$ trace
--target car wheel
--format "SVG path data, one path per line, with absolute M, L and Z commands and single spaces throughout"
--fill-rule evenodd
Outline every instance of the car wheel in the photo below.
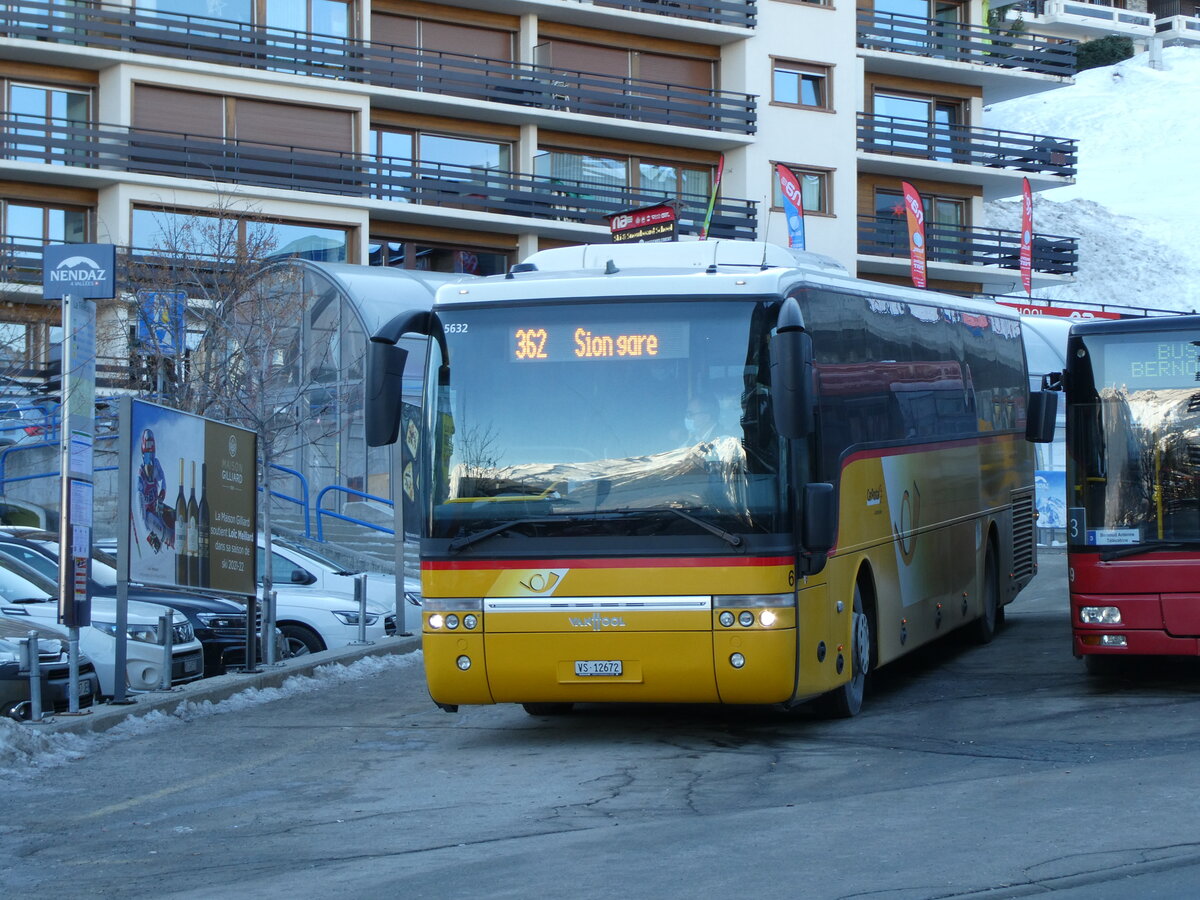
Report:
M 526 703 L 522 704 L 523 708 L 528 715 L 535 716 L 545 716 L 562 715 L 570 712 L 575 704 L 567 702 L 565 703 Z
M 283 637 L 284 658 L 291 658 L 320 652 L 326 649 L 322 640 L 315 632 L 303 625 L 286 624 L 278 627 Z

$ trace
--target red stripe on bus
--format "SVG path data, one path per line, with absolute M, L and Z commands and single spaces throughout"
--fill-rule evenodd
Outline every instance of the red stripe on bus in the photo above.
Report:
M 568 559 L 500 560 L 427 560 L 422 562 L 421 569 L 450 571 L 528 568 L 570 568 L 575 569 L 630 568 L 725 567 L 757 567 L 794 565 L 795 561 L 792 557 L 738 558 L 719 557 L 710 558 L 688 558 Z
M 946 450 L 958 447 L 980 446 L 991 443 L 1012 442 L 1017 438 L 1015 434 L 1001 434 L 976 438 L 893 447 L 885 447 L 855 452 L 844 459 L 843 466 L 865 459 L 890 457 Z

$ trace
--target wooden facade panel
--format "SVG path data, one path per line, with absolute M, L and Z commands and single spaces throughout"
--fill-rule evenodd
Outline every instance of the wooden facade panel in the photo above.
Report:
M 553 131 L 542 129 L 539 133 L 539 144 L 543 149 L 550 148 L 597 153 L 603 155 L 673 161 L 681 163 L 716 166 L 720 158 L 721 152 L 673 146 L 669 146 Z
M 624 49 L 668 54 L 701 59 L 720 60 L 720 47 L 652 37 L 631 33 L 594 29 L 541 20 L 539 24 L 538 41 L 562 40 L 593 45 L 615 47 Z
M 454 244 L 495 250 L 499 252 L 515 252 L 517 248 L 517 236 L 493 232 L 479 232 L 457 229 L 378 220 L 372 220 L 370 224 L 370 233 L 371 237 L 399 241 L 426 242 L 444 244 Z
M 96 87 L 100 77 L 98 72 L 9 60 L 0 60 L 0 78 L 18 81 L 31 81 L 77 87 Z
M 237 98 L 234 108 L 235 136 L 241 141 L 249 141 L 339 152 L 353 152 L 355 148 L 354 113 L 350 111 Z
M 503 141 L 517 141 L 520 135 L 520 126 L 471 120 L 407 113 L 395 110 L 373 109 L 371 113 L 371 127 L 411 130 L 475 137 Z
M 865 91 L 866 109 L 871 107 L 870 101 L 876 90 L 880 90 L 957 100 L 968 100 L 982 97 L 982 88 L 977 86 L 903 77 L 894 75 L 867 72 L 865 76 Z
M 982 187 L 975 185 L 934 181 L 911 178 L 903 179 L 893 176 L 864 173 L 858 176 L 858 192 L 857 211 L 860 216 L 875 216 L 874 196 L 877 189 L 893 191 L 902 191 L 901 182 L 906 180 L 915 187 L 922 196 L 933 195 L 949 198 L 957 198 L 966 201 L 982 196 L 983 192 Z
M 225 137 L 225 99 L 222 95 L 143 84 L 134 84 L 132 124 L 134 128 L 220 138 Z
M 372 13 L 392 14 L 406 16 L 416 19 L 453 22 L 502 29 L 516 32 L 521 24 L 519 16 L 461 7 L 422 2 L 418 0 L 373 0 L 371 5 Z
M 0 181 L 0 199 L 24 201 L 32 201 L 49 205 L 65 205 L 86 208 L 94 208 L 97 202 L 97 190 L 49 184 L 9 181 Z
M 473 26 L 430 21 L 421 22 L 420 46 L 424 50 L 508 61 L 514 60 L 514 40 L 511 32 Z

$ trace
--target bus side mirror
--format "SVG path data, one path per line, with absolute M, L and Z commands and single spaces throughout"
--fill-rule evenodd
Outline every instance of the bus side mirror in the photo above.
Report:
M 814 399 L 813 382 L 813 359 L 811 338 L 806 332 L 799 330 L 781 330 L 771 337 L 771 361 L 772 406 L 776 429 L 782 437 L 790 439 L 804 438 L 812 432 Z
M 367 347 L 365 425 L 367 445 L 373 447 L 389 445 L 397 440 L 401 420 L 402 378 L 408 353 L 406 349 L 393 344 L 372 339 Z
M 824 555 L 834 546 L 836 539 L 836 511 L 834 486 L 830 483 L 807 483 L 804 490 L 803 525 L 801 538 L 804 549 L 815 554 Z
M 1035 443 L 1049 443 L 1053 441 L 1054 435 L 1058 396 L 1057 392 L 1042 390 L 1030 392 L 1026 423 L 1026 440 Z

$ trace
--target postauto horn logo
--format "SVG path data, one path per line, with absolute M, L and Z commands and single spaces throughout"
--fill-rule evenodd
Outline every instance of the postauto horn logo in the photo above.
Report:
M 103 283 L 108 276 L 108 269 L 90 257 L 81 255 L 75 255 L 60 261 L 48 274 L 50 282 L 64 285 L 96 287 Z

